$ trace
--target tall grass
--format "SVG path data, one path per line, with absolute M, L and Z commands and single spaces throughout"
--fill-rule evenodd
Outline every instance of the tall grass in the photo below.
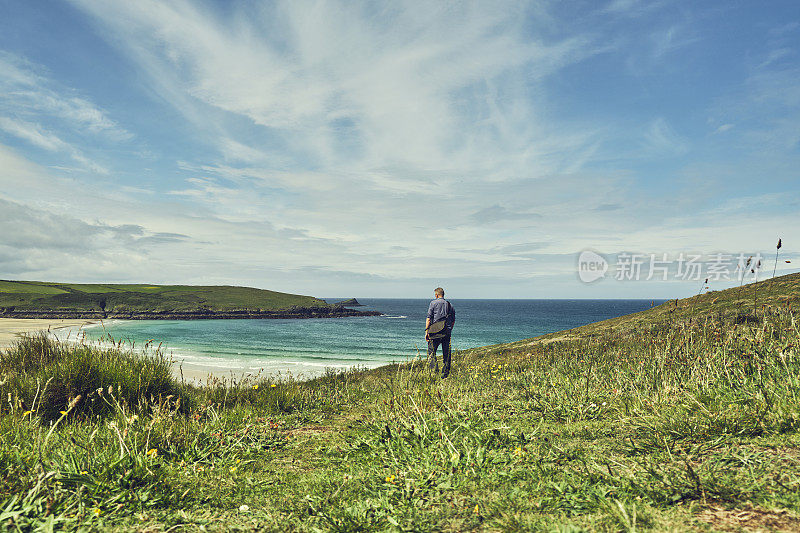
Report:
M 62 343 L 43 333 L 24 337 L 0 355 L 0 372 L 3 382 L 1 389 L 9 399 L 11 406 L 51 421 L 57 419 L 74 398 L 81 398 L 71 411 L 71 415 L 81 417 L 105 416 L 115 410 L 107 395 L 113 392 L 115 399 L 133 409 L 159 398 L 169 397 L 184 411 L 192 401 L 187 392 L 173 377 L 170 363 L 159 350 L 137 354 L 132 350 L 122 350 L 121 345 L 116 348 Z
M 431 376 L 423 362 L 330 374 L 307 382 L 254 378 L 238 382 L 211 381 L 206 387 L 187 387 L 173 381 L 169 388 L 123 399 L 121 386 L 103 394 L 110 406 L 102 417 L 63 415 L 49 442 L 50 422 L 30 409 L 35 386 L 56 375 L 42 372 L 81 347 L 57 346 L 32 338 L 25 354 L 12 351 L 3 355 L 3 372 L 27 357 L 26 372 L 6 374 L 3 392 L 13 394 L 0 419 L 0 523 L 23 530 L 50 525 L 68 528 L 175 528 L 366 531 L 371 530 L 521 530 L 622 531 L 706 529 L 708 517 L 752 508 L 768 527 L 796 528 L 800 501 L 800 331 L 789 307 L 763 307 L 746 323 L 725 315 L 647 321 L 635 327 L 595 329 L 585 337 L 528 341 L 455 353 L 453 371 L 446 381 Z M 24 394 L 13 375 L 29 375 Z

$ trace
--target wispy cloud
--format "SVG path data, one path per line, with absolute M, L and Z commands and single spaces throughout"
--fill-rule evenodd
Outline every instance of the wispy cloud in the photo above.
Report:
M 101 134 L 119 141 L 130 139 L 132 135 L 107 116 L 107 114 L 87 100 L 48 78 L 41 68 L 22 58 L 0 50 L 0 109 L 22 116 L 44 116 L 63 120 L 65 126 L 75 131 L 83 131 L 93 134 Z
M 108 169 L 88 157 L 80 147 L 81 139 L 87 135 L 92 136 L 94 141 L 99 138 L 118 142 L 128 140 L 133 136 L 113 121 L 101 110 L 88 100 L 61 86 L 47 77 L 41 68 L 18 56 L 0 50 L 0 129 L 41 149 L 68 154 L 71 159 L 86 169 L 99 174 L 108 174 Z
M 44 130 L 38 125 L 19 120 L 16 120 L 0 116 L 0 129 L 45 150 L 53 152 L 66 152 L 76 162 L 80 164 L 85 168 L 99 174 L 109 174 L 108 169 L 92 161 L 81 153 L 76 147 L 64 141 L 54 134 Z
M 690 33 L 688 25 L 683 24 L 675 24 L 663 30 L 654 32 L 651 36 L 652 46 L 652 57 L 657 60 L 668 54 L 699 41 L 699 37 Z
M 670 156 L 685 153 L 689 148 L 687 141 L 673 129 L 665 118 L 659 117 L 651 122 L 644 136 L 645 148 L 655 155 L 665 155 Z
M 472 220 L 480 224 L 488 224 L 501 221 L 528 220 L 541 218 L 543 216 L 537 213 L 513 211 L 501 205 L 494 205 L 480 210 L 470 215 Z
M 671 251 L 693 244 L 721 249 L 757 243 L 772 226 L 791 221 L 791 205 L 758 195 L 764 188 L 796 193 L 798 101 L 796 29 L 765 12 L 726 5 L 726 17 L 712 17 L 718 10 L 672 3 L 619 0 L 589 7 L 548 1 L 488 3 L 372 2 L 236 2 L 71 0 L 68 15 L 81 24 L 82 56 L 77 59 L 36 34 L 40 65 L 23 59 L 30 46 L 0 55 L 0 196 L 47 222 L 86 237 L 101 262 L 90 266 L 75 248 L 54 260 L 55 246 L 25 249 L 31 276 L 69 272 L 160 281 L 247 283 L 285 290 L 335 293 L 338 287 L 370 287 L 375 296 L 388 286 L 400 295 L 442 273 L 465 290 L 507 289 L 504 295 L 533 296 L 542 286 L 533 283 L 537 276 L 574 281 L 573 253 L 589 246 L 609 254 L 624 249 Z M 95 64 L 120 83 L 98 82 L 84 69 L 81 90 L 72 89 L 62 66 Z M 747 26 L 760 39 L 735 48 L 733 16 L 771 19 Z M 751 201 L 762 207 L 768 200 L 780 205 L 773 217 L 749 217 L 746 231 L 736 227 Z M 109 170 L 101 188 L 95 176 L 71 168 Z M 56 241 L 74 242 L 54 228 Z
M 521 171 L 507 164 L 536 165 L 536 145 L 554 138 L 529 104 L 517 97 L 510 106 L 507 99 L 525 89 L 523 85 L 542 78 L 593 53 L 592 44 L 583 37 L 566 38 L 556 42 L 538 41 L 525 34 L 524 5 L 498 10 L 475 4 L 471 10 L 457 10 L 425 4 L 424 24 L 416 4 L 406 3 L 379 10 L 364 4 L 329 2 L 308 6 L 290 2 L 241 10 L 234 17 L 223 20 L 209 8 L 190 2 L 144 2 L 135 4 L 76 0 L 75 4 L 96 16 L 104 31 L 115 34 L 115 39 L 172 103 L 189 118 L 209 126 L 197 109 L 198 102 L 247 118 L 264 127 L 265 139 L 280 137 L 281 154 L 293 154 L 294 164 L 314 168 L 346 165 L 350 171 L 370 172 L 388 165 L 433 172 L 449 169 L 489 168 L 494 173 Z M 244 142 L 224 140 L 217 147 L 229 160 L 253 160 L 276 146 L 243 151 Z M 523 65 L 536 75 L 522 80 L 517 73 Z M 524 138 L 512 124 L 529 122 Z M 527 155 L 519 147 L 535 147 Z M 561 143 L 560 150 L 569 151 L 568 143 Z
M 38 147 L 51 151 L 56 151 L 66 150 L 71 147 L 59 138 L 51 133 L 43 131 L 39 126 L 25 122 L 11 119 L 4 117 L 0 117 L 0 129 L 27 141 Z

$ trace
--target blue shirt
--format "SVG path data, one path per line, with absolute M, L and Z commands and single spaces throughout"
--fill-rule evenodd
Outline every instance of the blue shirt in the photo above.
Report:
M 444 319 L 446 320 L 445 324 L 447 329 L 451 331 L 453 328 L 455 321 L 455 311 L 452 305 L 448 301 L 443 298 L 438 298 L 431 301 L 429 307 L 427 314 L 427 318 L 431 320 L 431 323 Z

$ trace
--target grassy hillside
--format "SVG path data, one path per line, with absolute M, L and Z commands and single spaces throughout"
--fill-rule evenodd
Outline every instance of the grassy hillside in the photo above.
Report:
M 683 299 L 670 300 L 647 310 L 570 329 L 498 346 L 499 350 L 523 347 L 533 342 L 551 342 L 555 340 L 571 340 L 598 337 L 605 335 L 623 336 L 637 333 L 640 329 L 649 327 L 655 324 L 670 325 L 681 323 L 703 323 L 709 321 L 745 323 L 749 321 L 758 322 L 765 310 L 779 308 L 800 310 L 800 273 L 795 273 L 721 291 L 711 291 Z
M 298 308 L 332 311 L 334 307 L 317 298 L 245 287 L 223 286 L 200 286 L 121 284 L 74 284 L 16 281 L 0 281 L 0 316 L 17 315 L 28 313 L 52 313 L 65 315 L 108 316 L 145 313 L 152 314 L 216 313 L 227 314 L 244 311 L 255 312 L 273 312 Z
M 753 286 L 674 302 L 637 314 L 539 338 L 457 353 L 451 377 L 436 379 L 419 363 L 335 374 L 302 383 L 255 378 L 237 384 L 213 381 L 201 389 L 167 382 L 160 396 L 151 388 L 163 378 L 158 354 L 151 354 L 153 369 L 142 382 L 121 368 L 138 360 L 93 348 L 53 345 L 44 339 L 28 339 L 0 356 L 0 416 L 0 522 L 9 529 L 56 528 L 98 530 L 445 531 L 800 531 L 800 334 L 792 304 L 800 295 L 794 275 Z M 84 387 L 79 376 L 93 376 Z

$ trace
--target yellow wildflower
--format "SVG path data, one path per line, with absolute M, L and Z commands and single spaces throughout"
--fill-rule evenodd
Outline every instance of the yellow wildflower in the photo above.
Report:
M 26 416 L 32 413 L 32 411 L 30 410 L 23 412 L 23 416 Z
M 146 452 L 147 457 L 148 456 L 151 456 L 156 457 L 158 453 L 156 449 L 151 449 Z
M 60 414 L 62 415 L 66 415 L 69 413 L 66 411 L 62 411 L 64 410 L 60 411 Z
M 273 388 L 276 387 L 276 384 L 271 384 L 272 389 Z
M 256 390 L 260 387 L 258 386 L 260 385 L 256 384 L 251 387 L 255 390 Z
M 394 475 L 389 475 L 391 476 L 387 476 L 385 479 L 387 483 L 394 483 L 395 477 Z
M 85 475 L 89 473 L 88 472 L 84 470 L 83 469 L 80 473 L 81 475 Z
M 480 505 L 476 504 L 474 510 L 474 514 L 479 514 L 479 506 Z
M 95 508 L 94 511 L 93 511 L 96 516 L 99 516 L 101 514 L 101 510 L 99 508 Z

